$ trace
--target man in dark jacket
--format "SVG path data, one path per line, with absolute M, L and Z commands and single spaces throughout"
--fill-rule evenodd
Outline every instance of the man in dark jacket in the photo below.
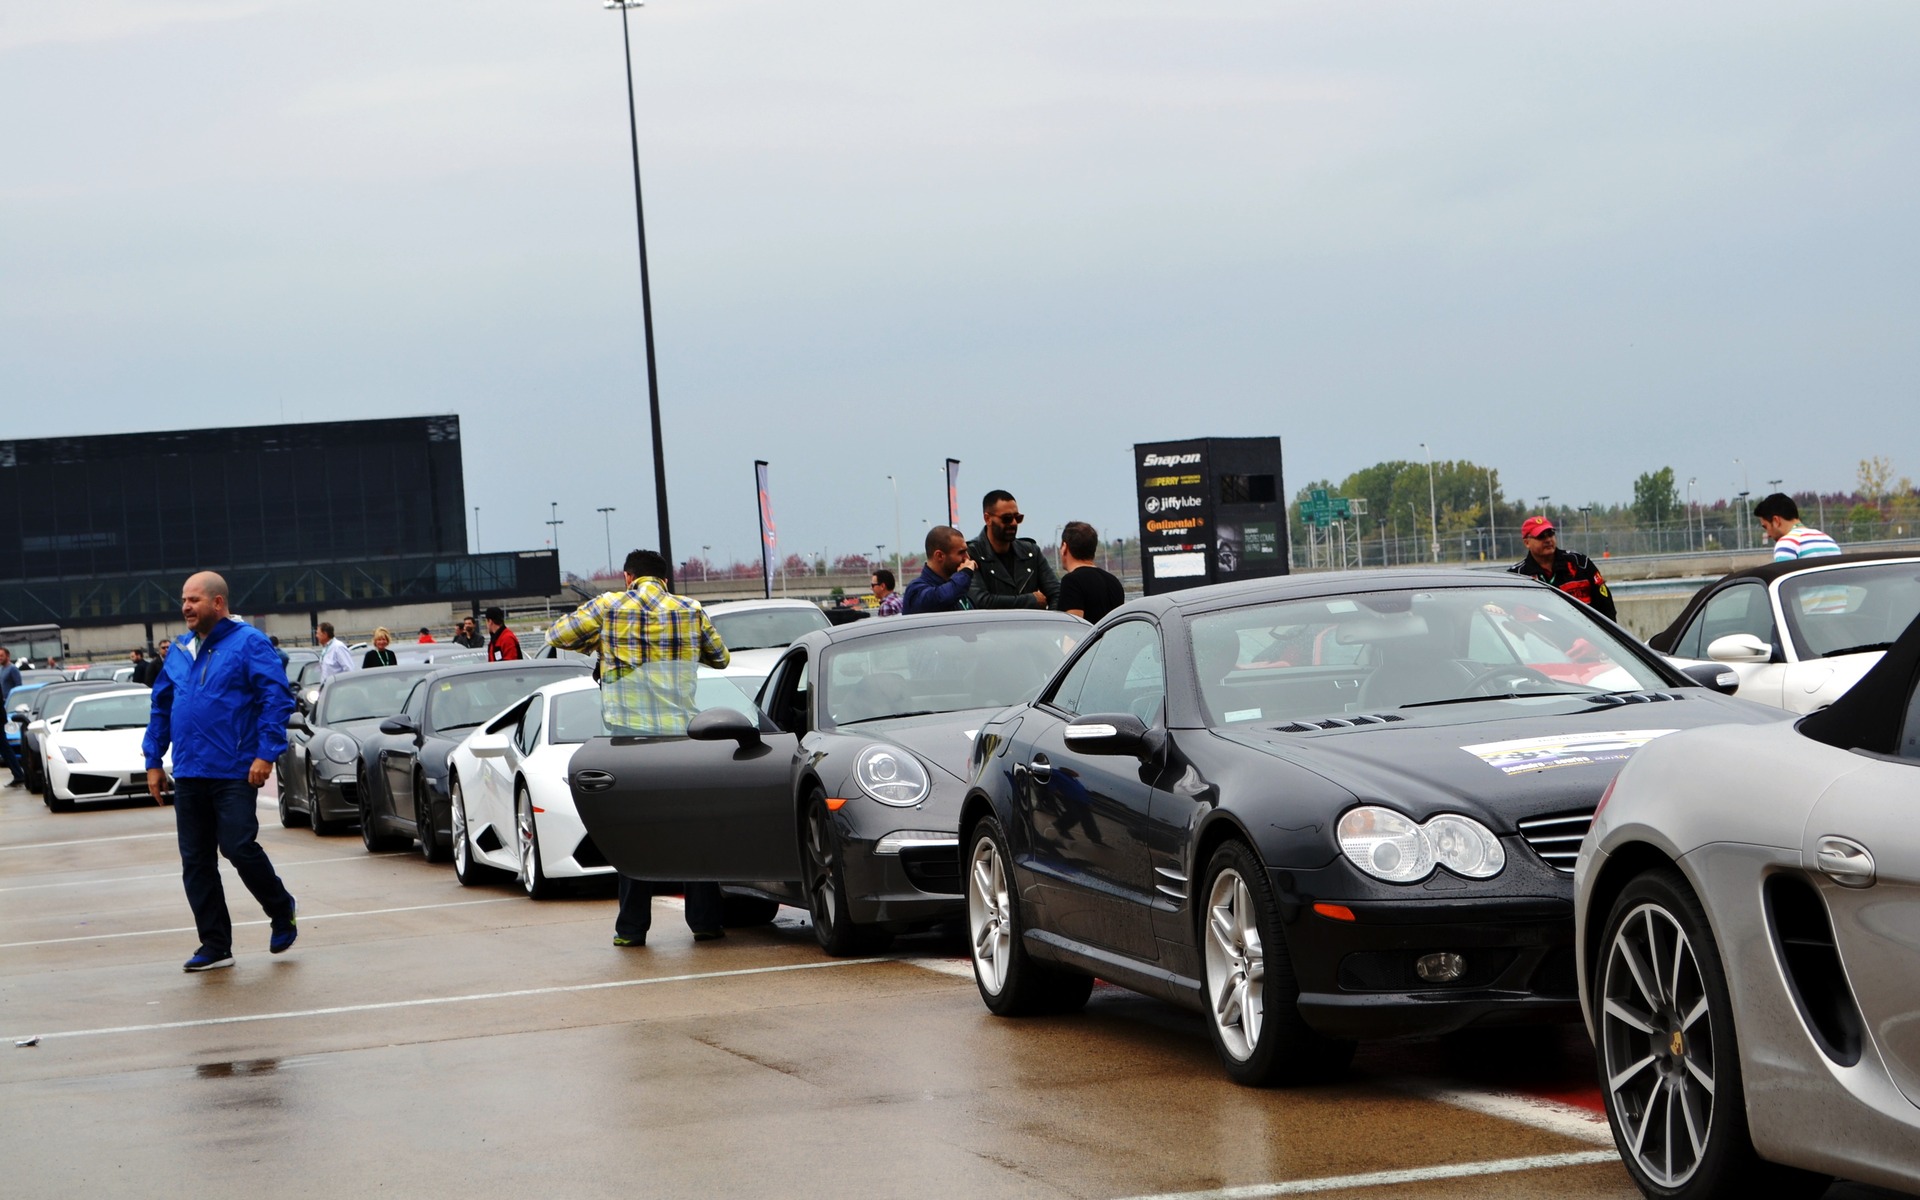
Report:
M 1061 585 L 1035 540 L 1016 536 L 1024 517 L 1011 493 L 998 489 L 988 492 L 983 499 L 984 528 L 981 536 L 967 545 L 976 564 L 970 598 L 973 608 L 994 609 L 1029 608 L 1047 609 L 1055 606 Z
M 907 615 L 965 610 L 970 607 L 969 597 L 975 565 L 963 534 L 952 526 L 941 525 L 930 529 L 925 539 L 926 562 L 920 575 L 909 583 L 903 594 L 903 613 Z
M 203 571 L 189 578 L 182 590 L 182 614 L 191 635 L 171 648 L 153 685 L 150 721 L 143 743 L 150 795 L 163 804 L 166 779 L 162 756 L 172 746 L 176 826 L 186 890 L 201 943 L 183 969 L 198 971 L 232 966 L 232 924 L 219 874 L 217 855 L 224 855 L 271 920 L 270 952 L 280 954 L 296 940 L 295 904 L 258 841 L 257 794 L 273 771 L 273 763 L 286 748 L 285 726 L 293 701 L 284 670 L 265 634 L 229 615 L 227 582 L 217 574 Z
M 1512 573 L 1541 580 L 1584 602 L 1609 619 L 1617 619 L 1617 610 L 1603 576 L 1593 562 L 1586 555 L 1561 549 L 1557 545 L 1557 531 L 1549 519 L 1540 514 L 1527 519 L 1522 526 L 1522 537 L 1529 556 L 1507 569 Z

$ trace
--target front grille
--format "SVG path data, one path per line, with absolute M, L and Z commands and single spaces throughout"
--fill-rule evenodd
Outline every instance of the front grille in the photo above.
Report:
M 1587 811 L 1528 819 L 1517 822 L 1521 836 L 1533 851 L 1552 868 L 1566 874 L 1573 872 L 1580 845 L 1592 823 L 1594 812 Z
M 74 773 L 69 776 L 69 790 L 76 795 L 104 795 L 112 792 L 119 781 L 119 777 L 109 775 Z

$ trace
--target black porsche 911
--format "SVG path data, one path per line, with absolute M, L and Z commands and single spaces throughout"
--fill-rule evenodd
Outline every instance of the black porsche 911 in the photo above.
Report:
M 956 854 L 956 830 L 972 737 L 997 710 L 1032 697 L 1090 628 L 1076 617 L 1042 611 L 1001 611 L 886 618 L 816 630 L 791 643 L 759 692 L 760 721 L 721 707 L 694 716 L 685 739 L 595 738 L 576 751 L 568 770 L 576 806 L 596 845 L 622 874 L 643 881 L 719 881 L 754 895 L 810 910 L 817 941 L 830 954 L 862 953 L 884 946 L 896 933 L 961 916 L 963 906 Z
M 1003 1015 L 1078 1010 L 1095 976 L 1201 1011 L 1230 1077 L 1259 1085 L 1319 1078 L 1345 1067 L 1357 1038 L 1443 1032 L 1479 1023 L 1578 1020 L 1570 882 L 1578 847 L 1613 773 L 1640 744 L 1683 728 L 1778 720 L 1778 711 L 1722 695 L 1677 670 L 1581 603 L 1540 583 L 1438 570 L 1301 576 L 1210 587 L 1132 602 L 1106 620 L 1032 703 L 997 714 L 976 736 L 959 830 L 976 980 L 988 1009 Z
M 276 762 L 279 820 L 284 827 L 308 824 L 318 836 L 333 834 L 359 819 L 360 804 L 358 790 L 362 741 L 377 731 L 379 722 L 401 712 L 415 684 L 433 668 L 422 666 L 348 672 L 319 687 L 310 714 L 297 709 L 288 718 L 288 746 Z

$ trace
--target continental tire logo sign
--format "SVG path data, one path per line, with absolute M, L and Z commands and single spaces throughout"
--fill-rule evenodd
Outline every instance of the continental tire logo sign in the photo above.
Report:
M 1141 462 L 1141 468 L 1168 467 L 1198 464 L 1201 460 L 1201 454 L 1197 452 L 1180 455 L 1147 454 Z
M 1174 531 L 1188 531 L 1203 528 L 1206 522 L 1204 518 L 1193 517 L 1173 520 L 1154 520 L 1146 523 L 1146 530 L 1151 533 L 1156 533 Z

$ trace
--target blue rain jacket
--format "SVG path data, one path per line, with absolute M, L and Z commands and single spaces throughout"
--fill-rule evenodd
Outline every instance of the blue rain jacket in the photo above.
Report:
M 286 722 L 294 702 L 284 669 L 266 634 L 231 617 L 222 620 L 192 652 L 185 640 L 175 640 L 152 687 L 152 716 L 142 745 L 148 769 L 159 767 L 169 744 L 173 749 L 172 775 L 177 778 L 245 779 L 255 758 L 274 762 L 287 747 Z

